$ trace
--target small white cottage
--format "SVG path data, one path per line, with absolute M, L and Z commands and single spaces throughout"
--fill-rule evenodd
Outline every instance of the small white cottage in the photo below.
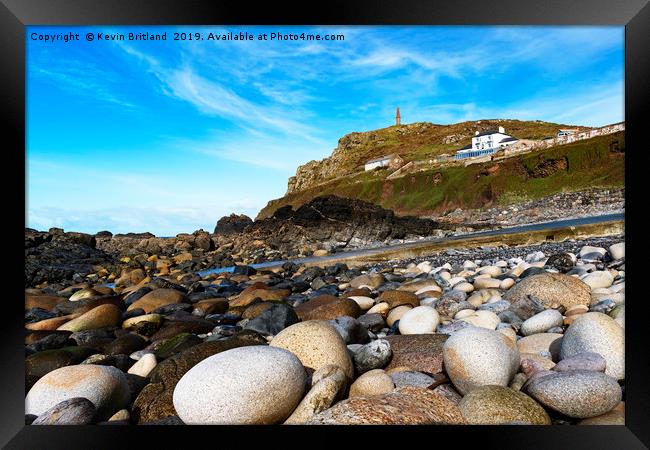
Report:
M 390 154 L 382 157 L 370 160 L 366 162 L 364 167 L 366 172 L 375 169 L 379 167 L 388 167 L 392 169 L 397 169 L 403 165 L 403 159 L 397 154 Z

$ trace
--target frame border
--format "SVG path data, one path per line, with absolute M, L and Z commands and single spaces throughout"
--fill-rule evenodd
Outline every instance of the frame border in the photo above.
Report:
M 18 154 L 25 151 L 25 26 L 30 25 L 201 25 L 205 24 L 296 25 L 569 25 L 625 25 L 625 105 L 626 139 L 633 152 L 626 157 L 626 220 L 628 238 L 628 258 L 633 261 L 627 295 L 641 298 L 633 302 L 628 317 L 626 353 L 626 426 L 552 427 L 519 427 L 465 426 L 457 430 L 452 426 L 437 426 L 434 439 L 449 438 L 456 442 L 470 438 L 490 447 L 566 448 L 569 441 L 575 449 L 624 448 L 647 448 L 650 443 L 650 397 L 647 343 L 643 319 L 648 308 L 641 289 L 640 246 L 632 247 L 629 243 L 642 242 L 640 202 L 634 198 L 644 194 L 641 182 L 645 174 L 640 152 L 644 150 L 642 113 L 647 112 L 646 102 L 650 97 L 649 68 L 650 7 L 647 0 L 608 1 L 604 0 L 548 0 L 544 1 L 496 0 L 485 2 L 458 0 L 454 2 L 406 0 L 392 2 L 367 0 L 333 0 L 317 6 L 319 10 L 309 11 L 301 4 L 267 2 L 253 6 L 246 2 L 189 0 L 182 3 L 171 0 L 110 1 L 92 0 L 0 0 L 0 48 L 3 54 L 3 107 L 9 142 L 7 149 Z M 346 437 L 369 439 L 410 436 L 430 440 L 432 436 L 430 427 L 278 427 L 239 426 L 221 427 L 156 427 L 154 435 L 149 427 L 30 427 L 24 425 L 24 382 L 23 321 L 10 319 L 3 324 L 2 369 L 0 373 L 4 407 L 0 422 L 0 445 L 10 441 L 5 448 L 115 448 L 119 445 L 129 448 L 137 437 L 169 443 L 179 437 L 184 444 L 196 442 L 197 436 L 221 443 L 230 441 L 241 444 L 249 435 L 246 431 L 261 432 L 307 430 L 310 442 L 320 434 L 334 430 Z M 17 222 L 12 230 L 12 243 L 19 247 L 26 222 L 13 213 L 10 217 Z M 5 307 L 19 318 L 23 313 L 20 302 Z M 16 196 L 16 211 L 26 211 L 26 197 Z M 21 298 L 25 292 L 16 284 L 9 297 Z M 23 278 L 23 268 L 14 263 L 15 281 Z M 12 160 L 22 172 L 26 179 L 24 158 Z M 18 247 L 15 252 L 24 256 L 23 249 Z

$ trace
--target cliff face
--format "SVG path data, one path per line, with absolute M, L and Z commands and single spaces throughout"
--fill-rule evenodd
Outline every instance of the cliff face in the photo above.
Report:
M 538 121 L 523 121 L 502 119 L 474 121 L 448 125 L 441 125 L 425 122 L 390 127 L 367 132 L 353 132 L 342 137 L 331 155 L 319 161 L 311 161 L 298 167 L 295 176 L 289 178 L 287 195 L 303 191 L 328 181 L 362 172 L 365 161 L 393 153 L 399 153 L 405 161 L 423 160 L 445 153 L 452 152 L 470 143 L 476 131 L 482 132 L 502 126 L 506 129 L 506 133 L 521 139 L 540 139 L 555 135 L 560 128 L 566 128 L 570 126 Z M 587 127 L 570 127 L 587 130 Z
M 313 162 L 300 168 L 297 175 L 292 181 L 292 189 L 281 198 L 269 201 L 257 216 L 257 220 L 272 217 L 277 209 L 289 205 L 296 209 L 318 196 L 332 195 L 369 202 L 391 210 L 399 215 L 440 216 L 457 208 L 472 209 L 512 204 L 521 201 L 535 200 L 562 192 L 575 192 L 593 187 L 608 188 L 624 187 L 625 133 L 621 131 L 491 162 L 468 166 L 436 167 L 426 168 L 394 178 L 388 177 L 390 170 L 358 172 L 371 151 L 381 155 L 393 153 L 385 147 L 381 150 L 366 143 L 373 141 L 370 133 L 364 133 L 363 139 L 353 135 L 346 136 L 332 156 L 323 162 Z M 395 151 L 407 162 L 447 147 L 460 148 L 465 135 L 469 141 L 474 133 L 470 128 L 469 132 L 445 134 L 437 133 L 440 139 L 458 140 L 456 144 L 437 144 L 437 150 L 425 146 L 423 150 L 408 150 L 415 148 L 415 144 L 405 144 L 408 140 L 425 139 L 420 135 L 410 134 L 390 146 L 394 149 L 400 146 L 404 151 Z M 533 134 L 537 125 L 537 133 L 546 135 L 550 124 L 523 123 L 528 125 L 528 132 L 523 125 L 518 132 L 515 126 L 506 127 L 506 131 L 517 137 Z M 436 130 L 432 126 L 424 124 L 421 130 Z M 323 173 L 332 174 L 330 179 L 324 178 Z

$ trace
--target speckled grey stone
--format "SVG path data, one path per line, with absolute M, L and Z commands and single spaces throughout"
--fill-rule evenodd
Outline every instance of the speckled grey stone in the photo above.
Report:
M 485 303 L 479 306 L 476 310 L 485 310 L 493 312 L 496 314 L 499 314 L 509 309 L 510 307 L 510 303 L 504 300 L 500 300 L 492 303 Z
M 65 400 L 78 397 L 86 398 L 92 402 L 97 409 L 97 420 L 108 419 L 115 412 L 127 406 L 131 396 L 126 376 L 122 371 L 114 367 L 88 364 L 89 365 L 75 365 L 63 367 L 48 373 L 37 381 L 27 394 L 25 401 L 25 413 L 39 415 Z
M 576 370 L 563 372 L 552 372 L 548 375 L 532 379 L 524 388 L 525 392 L 543 405 L 570 417 L 577 418 L 584 418 L 597 416 L 610 411 L 621 401 L 622 393 L 620 386 L 615 379 L 601 372 Z
M 394 383 L 396 388 L 407 386 L 414 386 L 418 387 L 427 388 L 432 385 L 436 381 L 431 377 L 421 372 L 407 371 L 401 371 L 392 373 L 390 375 Z
M 174 407 L 182 421 L 187 424 L 272 424 L 284 421 L 294 410 L 302 398 L 306 384 L 306 372 L 300 361 L 293 353 L 281 348 L 266 346 L 250 346 L 231 349 L 205 359 L 188 371 L 179 381 L 174 389 L 173 398 Z
M 516 422 L 529 425 L 550 425 L 551 421 L 544 408 L 526 394 L 510 388 L 501 386 L 483 386 L 473 390 L 460 401 L 459 408 L 464 417 L 470 424 L 483 425 L 498 425 L 510 422 Z
M 521 334 L 525 336 L 533 335 L 533 334 L 545 332 L 551 328 L 563 325 L 563 317 L 561 313 L 553 309 L 547 309 L 531 317 L 523 322 L 520 329 Z
M 446 324 L 441 324 L 436 328 L 436 332 L 440 334 L 446 334 L 450 335 L 455 333 L 463 329 L 468 328 L 473 326 L 469 323 L 462 320 L 456 320 Z
M 566 331 L 562 340 L 560 355 L 562 360 L 586 352 L 592 352 L 600 354 L 607 362 L 605 373 L 617 379 L 625 379 L 625 349 L 624 330 L 614 319 L 604 314 L 596 312 L 588 312 L 577 317 Z
M 378 339 L 363 346 L 353 353 L 353 360 L 357 375 L 359 375 L 374 369 L 384 368 L 390 361 L 392 354 L 391 348 L 389 342 L 384 339 Z
M 520 357 L 516 344 L 509 338 L 500 332 L 476 327 L 470 327 L 459 331 L 450 336 L 443 346 L 443 358 L 445 370 L 454 385 L 462 395 L 477 387 L 485 385 L 494 385 L 507 386 L 519 367 Z

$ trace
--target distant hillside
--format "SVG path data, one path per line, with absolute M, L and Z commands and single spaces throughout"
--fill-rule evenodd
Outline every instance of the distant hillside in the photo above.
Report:
M 476 208 L 542 198 L 559 192 L 576 191 L 594 187 L 624 187 L 624 167 L 625 133 L 618 132 L 509 158 L 498 162 L 490 162 L 462 167 L 438 168 L 406 175 L 401 178 L 386 180 L 387 171 L 371 171 L 349 176 L 344 175 L 320 185 L 292 192 L 277 200 L 273 200 L 259 213 L 258 218 L 269 217 L 279 207 L 290 205 L 296 208 L 318 196 L 330 194 L 372 202 L 400 214 L 423 215 L 438 215 L 457 208 Z M 340 174 L 345 166 L 350 170 L 368 158 L 397 150 L 402 156 L 441 153 L 448 150 L 444 146 L 459 148 L 467 142 L 464 137 L 454 144 L 431 144 L 430 150 L 415 149 L 415 144 L 407 146 L 405 142 L 416 142 L 421 136 L 413 131 L 404 141 L 397 139 L 378 150 L 367 142 L 377 142 L 377 136 L 398 128 L 393 127 L 370 133 L 363 139 L 349 135 L 341 140 L 339 147 L 357 149 L 338 161 L 343 161 L 336 172 Z M 491 128 L 498 124 L 505 126 L 506 132 L 520 138 L 539 138 L 555 134 L 561 125 L 539 122 L 493 121 L 488 126 L 482 121 L 455 125 L 453 129 L 470 138 L 477 126 Z M 415 129 L 420 129 L 422 134 L 438 132 L 438 136 L 444 134 L 437 125 L 415 123 Z
M 541 139 L 555 136 L 560 128 L 575 128 L 586 131 L 589 127 L 560 124 L 538 121 L 504 120 L 489 120 L 471 121 L 448 125 L 440 125 L 424 122 L 390 127 L 368 132 L 353 132 L 342 137 L 332 155 L 319 161 L 312 161 L 297 168 L 296 176 L 289 178 L 287 195 L 307 189 L 323 182 L 362 171 L 364 163 L 369 160 L 393 153 L 398 153 L 405 161 L 422 160 L 445 153 L 453 152 L 469 144 L 476 131 L 482 132 L 503 126 L 508 134 L 520 139 Z

